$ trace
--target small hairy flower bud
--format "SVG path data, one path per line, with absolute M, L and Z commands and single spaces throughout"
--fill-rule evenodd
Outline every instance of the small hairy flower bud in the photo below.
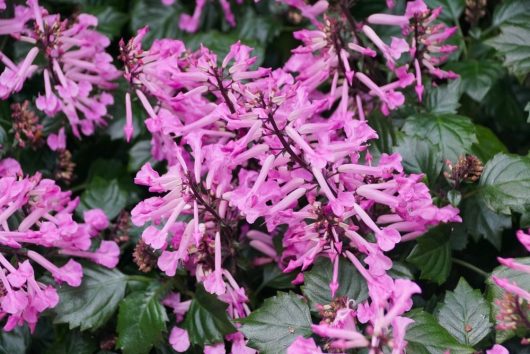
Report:
M 449 162 L 448 163 L 449 171 L 445 173 L 446 177 L 451 181 L 457 186 L 462 182 L 473 183 L 477 182 L 482 174 L 483 168 L 483 164 L 476 156 L 468 154 L 464 156 L 461 156 L 457 162 L 454 166 Z
M 156 264 L 157 260 L 157 257 L 153 249 L 149 246 L 141 239 L 137 244 L 134 250 L 133 255 L 133 259 L 139 268 L 139 270 L 145 273 L 151 271 Z
M 70 151 L 65 149 L 59 151 L 59 155 L 57 159 L 55 174 L 55 179 L 63 181 L 67 186 L 71 183 L 74 176 L 74 171 L 76 164 L 72 160 L 72 155 Z
M 26 99 L 22 104 L 16 103 L 11 104 L 13 124 L 13 129 L 15 133 L 15 140 L 18 145 L 23 148 L 28 144 L 30 147 L 34 149 L 42 145 L 43 140 L 42 137 L 42 132 L 43 128 L 41 124 L 39 124 L 39 118 L 29 106 L 29 103 Z

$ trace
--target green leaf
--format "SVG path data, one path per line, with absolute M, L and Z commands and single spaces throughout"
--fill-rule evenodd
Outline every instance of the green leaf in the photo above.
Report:
M 397 279 L 404 278 L 409 279 L 413 279 L 414 275 L 406 264 L 399 261 L 393 261 L 393 263 L 392 267 L 388 272 L 388 273 L 392 278 Z
M 487 207 L 483 201 L 483 200 L 474 196 L 464 200 L 460 208 L 463 221 L 463 227 L 477 242 L 482 236 L 498 249 L 501 247 L 502 235 L 503 230 L 511 227 L 511 216 L 496 213 Z
M 505 0 L 498 5 L 495 9 L 493 14 L 492 25 L 496 27 L 500 26 L 504 24 L 528 24 L 529 19 L 528 18 L 530 11 L 530 2 L 523 0 Z
M 435 88 L 429 90 L 427 96 L 426 105 L 429 112 L 434 113 L 456 113 L 460 105 L 459 101 L 462 94 L 462 83 L 461 79 L 457 79 L 452 81 L 448 84 L 439 86 Z
M 244 15 L 241 19 L 238 19 L 239 38 L 249 40 L 255 40 L 262 45 L 272 42 L 274 38 L 280 34 L 283 24 L 271 16 L 265 16 L 261 14 L 257 14 L 251 7 L 246 7 Z
M 530 72 L 530 41 L 527 39 L 530 38 L 530 27 L 510 25 L 501 26 L 501 33 L 497 36 L 484 42 L 495 48 L 504 58 L 504 66 L 508 68 L 517 75 L 523 76 Z
M 500 266 L 495 268 L 491 275 L 487 280 L 488 290 L 487 294 L 493 310 L 492 318 L 496 320 L 496 317 L 499 309 L 495 302 L 496 300 L 500 300 L 506 292 L 493 282 L 491 277 L 495 276 L 499 278 L 504 278 L 515 284 L 526 291 L 530 291 L 530 274 L 503 266 Z M 515 331 L 510 330 L 510 331 L 497 330 L 496 335 L 496 341 L 500 343 L 512 337 L 516 334 Z M 530 257 L 516 259 L 517 262 L 525 265 L 530 265 Z
M 525 107 L 524 110 L 525 112 L 529 112 L 528 113 L 527 123 L 530 123 L 530 102 L 528 102 Z M 0 135 L 1 137 L 1 133 Z M 1 143 L 1 139 L 0 141 Z
M 478 141 L 475 130 L 475 126 L 469 118 L 461 116 L 449 114 L 442 114 L 440 115 L 432 115 L 414 116 L 407 118 L 402 130 L 407 134 L 411 136 L 417 136 L 422 139 L 427 139 L 433 144 L 437 144 L 441 149 L 443 160 L 457 161 L 460 156 L 471 151 L 472 145 Z
M 119 36 L 121 34 L 122 28 L 129 19 L 128 15 L 122 12 L 118 11 L 115 7 L 111 6 L 98 6 L 94 7 L 86 7 L 85 11 L 94 15 L 98 18 L 98 25 L 97 27 L 98 31 L 112 38 Z
M 181 33 L 178 25 L 182 8 L 179 1 L 170 6 L 164 6 L 160 0 L 137 0 L 134 4 L 132 11 L 131 24 L 131 30 L 134 32 L 145 26 L 149 26 L 149 31 L 143 41 L 146 47 L 150 46 L 155 39 L 168 38 L 178 38 Z
M 417 244 L 413 249 L 406 260 L 421 270 L 420 278 L 430 280 L 435 282 L 441 284 L 446 280 L 450 272 L 452 263 L 451 260 L 451 248 L 447 230 L 443 227 L 437 227 L 429 231 L 424 235 L 418 239 Z
M 426 0 L 426 2 L 430 8 L 436 8 L 442 5 L 442 12 L 439 17 L 442 21 L 446 22 L 450 20 L 455 23 L 458 23 L 458 20 L 462 14 L 465 7 L 465 0 Z
M 78 354 L 91 354 L 95 353 L 98 349 L 95 339 L 85 332 L 73 331 L 68 331 L 61 335 L 57 336 L 54 343 L 48 351 L 49 354 L 69 354 L 73 353 Z
M 503 72 L 502 68 L 498 62 L 490 60 L 468 60 L 460 62 L 454 62 L 446 67 L 454 71 L 460 75 L 462 82 L 462 91 L 468 95 L 477 102 L 481 102 L 484 98 L 497 79 L 501 76 Z
M 81 214 L 84 211 L 95 208 L 101 208 L 106 214 L 109 219 L 115 218 L 125 206 L 127 202 L 127 194 L 121 189 L 117 180 L 113 179 L 109 181 L 99 177 L 95 177 L 81 196 L 81 200 L 77 212 Z
M 295 276 L 294 272 L 290 273 L 285 273 L 275 264 L 267 264 L 263 269 L 263 280 L 257 291 L 259 292 L 262 289 L 266 287 L 277 289 L 285 289 L 294 288 L 294 286 L 291 282 L 294 280 Z
M 16 327 L 11 331 L 7 332 L 5 331 L 1 331 L 0 336 L 0 354 L 26 353 L 31 341 L 31 337 L 29 329 L 25 326 L 20 327 Z
M 481 161 L 485 163 L 498 153 L 508 152 L 508 149 L 490 129 L 480 125 L 475 125 L 477 140 L 478 138 L 478 143 L 473 144 L 472 149 L 472 153 L 478 157 Z
M 148 353 L 153 345 L 157 343 L 163 339 L 163 334 L 166 330 L 166 324 L 168 317 L 165 309 L 161 302 L 161 291 L 164 289 L 158 284 L 154 284 L 145 291 L 136 291 L 127 296 L 120 304 L 117 327 L 118 337 L 116 345 L 125 353 L 138 354 Z
M 220 301 L 213 295 L 206 292 L 202 286 L 199 286 L 196 291 L 189 310 L 186 316 L 182 327 L 188 331 L 189 337 L 191 343 L 201 345 L 222 342 L 224 335 L 234 332 L 236 330 L 230 321 L 226 312 L 227 304 Z
M 333 275 L 333 264 L 328 258 L 320 258 L 315 263 L 310 271 L 305 273 L 304 278 L 304 285 L 302 288 L 303 295 L 307 297 L 313 306 L 319 304 L 323 305 L 331 303 L 332 299 L 329 285 Z M 339 276 L 338 280 L 339 286 L 335 297 L 345 296 L 359 303 L 365 300 L 368 296 L 368 291 L 366 283 L 364 279 L 358 272 L 354 266 L 347 259 L 341 258 L 339 262 Z
M 151 144 L 149 140 L 141 140 L 134 144 L 132 148 L 129 151 L 129 157 L 128 170 L 132 172 L 136 172 L 147 162 L 151 159 Z
M 477 195 L 489 208 L 497 212 L 509 215 L 511 210 L 522 212 L 530 207 L 530 158 L 528 157 L 506 154 L 498 154 L 486 164 L 478 185 Z
M 442 326 L 462 344 L 473 346 L 480 342 L 482 339 L 488 335 L 491 329 L 492 325 L 489 320 L 490 312 L 489 306 L 483 297 L 479 290 L 473 290 L 463 278 L 461 278 L 454 292 L 447 292 L 443 303 L 435 315 Z
M 439 146 L 431 143 L 422 138 L 416 136 L 402 135 L 397 141 L 397 145 L 393 150 L 401 154 L 404 169 L 409 173 L 425 173 L 430 183 L 434 182 L 438 177 L 443 167 L 443 162 Z
M 371 114 L 368 118 L 368 122 L 371 128 L 373 128 L 377 133 L 379 138 L 374 140 L 373 144 L 378 148 L 379 152 L 386 153 L 391 153 L 393 145 L 395 145 L 396 141 L 396 135 L 395 130 L 392 123 L 392 120 L 388 118 L 378 112 Z
M 406 316 L 412 318 L 415 322 L 408 326 L 405 339 L 408 340 L 407 353 L 422 354 L 442 354 L 448 352 L 461 354 L 474 352 L 473 348 L 461 344 L 443 327 L 437 322 L 433 315 L 423 311 L 416 310 L 408 313 Z
M 83 267 L 84 273 L 82 285 L 78 287 L 61 286 L 58 290 L 61 302 L 53 310 L 56 314 L 54 323 L 68 323 L 70 329 L 78 327 L 82 330 L 90 329 L 94 330 L 104 325 L 114 313 L 125 293 L 126 283 L 126 279 L 125 275 L 115 269 L 111 270 L 98 266 L 92 265 L 87 265 Z
M 312 333 L 311 328 L 311 318 L 308 306 L 294 293 L 285 293 L 279 292 L 276 296 L 266 299 L 261 307 L 253 312 L 247 317 L 241 320 L 242 326 L 239 330 L 249 339 L 248 346 L 257 349 L 261 352 L 269 354 L 284 353 L 291 343 L 299 336 L 309 337 Z

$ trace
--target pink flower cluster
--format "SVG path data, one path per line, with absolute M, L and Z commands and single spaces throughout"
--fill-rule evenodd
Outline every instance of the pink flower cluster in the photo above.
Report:
M 9 35 L 16 40 L 34 45 L 20 63 L 15 63 L 0 51 L 0 60 L 5 66 L 0 78 L 0 98 L 4 99 L 21 90 L 26 80 L 36 73 L 43 75 L 44 91 L 35 101 L 37 108 L 49 117 L 54 117 L 60 112 L 64 113 L 75 136 L 91 135 L 97 126 L 106 124 L 107 107 L 113 103 L 113 96 L 106 91 L 115 87 L 113 81 L 121 75 L 112 63 L 112 57 L 104 51 L 109 45 L 111 40 L 93 29 L 97 24 L 97 18 L 87 14 L 80 14 L 73 20 L 62 20 L 58 14 L 50 14 L 44 9 L 40 7 L 37 0 L 27 0 L 27 6 L 16 5 L 14 10 L 15 16 L 11 19 L 0 19 L 0 35 Z M 42 65 L 38 63 L 37 56 L 42 56 L 44 60 Z
M 274 261 L 285 272 L 299 271 L 295 284 L 303 283 L 305 271 L 320 257 L 329 258 L 335 267 L 329 289 L 333 298 L 340 285 L 338 281 L 339 262 L 352 262 L 368 283 L 370 299 L 345 312 L 337 322 L 313 326 L 314 333 L 331 338 L 333 347 L 340 349 L 367 347 L 373 350 L 391 345 L 395 353 L 403 353 L 405 328 L 412 321 L 402 316 L 411 306 L 411 295 L 421 292 L 417 285 L 406 279 L 392 279 L 387 273 L 393 263 L 385 253 L 394 249 L 397 243 L 415 239 L 430 227 L 441 223 L 461 221 L 456 208 L 435 206 L 421 175 L 405 175 L 399 154 L 378 154 L 375 158 L 370 152 L 370 142 L 378 137 L 365 119 L 365 114 L 377 106 L 373 100 L 380 101 L 384 113 L 405 103 L 400 90 L 421 79 L 422 71 L 414 58 L 415 74 L 408 73 L 409 65 L 396 66 L 403 52 L 420 52 L 418 48 L 398 39 L 386 46 L 367 25 L 361 31 L 372 42 L 396 77 L 396 81 L 379 86 L 367 74 L 356 69 L 360 60 L 373 60 L 377 53 L 355 35 L 347 45 L 341 36 L 340 23 L 327 18 L 322 24 L 315 19 L 316 30 L 301 30 L 294 35 L 303 42 L 284 67 L 276 69 L 256 67 L 252 49 L 237 42 L 223 59 L 204 47 L 192 53 L 180 40 L 159 39 L 147 50 L 142 49 L 141 41 L 148 29 L 144 28 L 128 42 L 121 41 L 121 58 L 125 65 L 125 76 L 148 115 L 145 123 L 152 136 L 152 151 L 155 158 L 169 162 L 167 172 L 159 173 L 148 163 L 136 174 L 135 183 L 146 186 L 153 196 L 140 202 L 132 211 L 132 222 L 143 228 L 142 240 L 159 253 L 158 266 L 167 276 L 174 276 L 178 267 L 186 268 L 210 292 L 226 303 L 231 318 L 248 316 L 247 296 L 230 271 L 235 243 L 247 242 L 263 255 L 255 259 L 255 265 Z M 415 1 L 408 15 L 428 26 L 433 20 L 423 2 Z M 132 135 L 132 96 L 126 95 L 127 123 L 124 131 L 128 140 Z M 272 241 L 275 235 L 281 236 L 283 250 L 279 254 Z M 179 328 L 172 336 L 186 336 Z M 362 323 L 365 333 L 357 329 Z M 301 339 L 299 345 L 310 345 Z
M 94 243 L 92 239 L 108 226 L 108 219 L 101 209 L 85 210 L 83 223 L 74 221 L 73 213 L 79 202 L 79 198 L 71 199 L 71 192 L 64 192 L 51 180 L 45 179 L 38 173 L 32 176 L 24 176 L 18 162 L 12 159 L 3 159 L 0 163 L 0 318 L 8 318 L 3 330 L 10 330 L 26 322 L 33 331 L 38 319 L 38 314 L 47 309 L 55 307 L 60 299 L 54 286 L 36 280 L 33 266 L 38 265 L 48 272 L 54 279 L 57 284 L 65 283 L 71 286 L 80 286 L 82 277 L 82 266 L 70 257 L 84 258 L 101 265 L 112 268 L 117 265 L 120 251 L 118 245 L 111 241 L 101 241 L 95 251 L 90 250 Z M 62 255 L 67 262 L 59 266 L 47 259 L 53 254 Z
M 530 292 L 526 289 L 521 288 L 516 282 L 513 282 L 506 278 L 502 278 L 494 275 L 492 279 L 494 283 L 505 291 L 504 297 L 496 300 L 496 304 L 498 309 L 497 314 L 497 329 L 514 331 L 521 327 L 528 329 L 527 320 L 530 309 L 527 304 L 530 302 Z M 504 258 L 498 257 L 499 263 L 504 266 L 516 271 L 530 274 L 530 266 L 522 263 L 512 258 Z M 516 235 L 520 243 L 524 246 L 526 250 L 530 251 L 530 234 L 523 231 L 519 230 Z

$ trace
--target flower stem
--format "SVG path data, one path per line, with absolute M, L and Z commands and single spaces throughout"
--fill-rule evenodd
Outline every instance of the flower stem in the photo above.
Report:
M 453 263 L 454 263 L 469 269 L 484 277 L 485 278 L 489 277 L 489 274 L 481 269 L 465 261 L 455 258 L 453 258 Z

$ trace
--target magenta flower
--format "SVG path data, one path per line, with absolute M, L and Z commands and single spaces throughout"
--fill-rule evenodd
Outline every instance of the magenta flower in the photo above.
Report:
M 142 240 L 160 254 L 156 265 L 168 276 L 174 276 L 178 269 L 189 272 L 209 292 L 228 305 L 227 313 L 233 320 L 250 314 L 247 293 L 232 275 L 232 257 L 236 244 L 247 243 L 261 255 L 250 260 L 254 266 L 276 262 L 282 271 L 297 273 L 293 284 L 304 283 L 304 273 L 320 258 L 328 258 L 333 265 L 333 274 L 328 284 L 333 298 L 340 288 L 340 262 L 351 262 L 367 281 L 370 297 L 366 302 L 341 308 L 333 323 L 321 323 L 313 328 L 315 333 L 328 338 L 334 348 L 341 350 L 352 348 L 388 348 L 386 338 L 393 338 L 391 350 L 397 353 L 404 351 L 406 326 L 412 321 L 404 317 L 412 305 L 411 297 L 421 291 L 417 285 L 405 279 L 393 280 L 387 273 L 393 263 L 386 253 L 394 249 L 398 243 L 415 239 L 437 224 L 461 221 L 456 207 L 435 205 L 422 175 L 405 175 L 399 154 L 372 156 L 368 147 L 378 136 L 366 121 L 366 115 L 378 108 L 387 113 L 402 106 L 405 100 L 404 90 L 413 85 L 420 100 L 423 94 L 420 59 L 402 64 L 416 47 L 408 38 L 393 38 L 388 45 L 368 26 L 351 43 L 337 44 L 338 21 L 329 19 L 320 23 L 319 16 L 327 6 L 327 1 L 309 5 L 296 1 L 289 1 L 315 23 L 314 29 L 295 32 L 295 38 L 302 41 L 284 67 L 273 69 L 256 67 L 251 48 L 239 42 L 233 44 L 225 58 L 219 58 L 206 47 L 191 52 L 178 40 L 160 39 L 144 50 L 141 43 L 147 29 L 142 29 L 126 43 L 121 41 L 121 58 L 125 66 L 125 77 L 132 87 L 126 98 L 127 123 L 124 132 L 127 140 L 132 136 L 132 100 L 135 96 L 143 106 L 146 126 L 152 137 L 152 156 L 168 164 L 166 172 L 158 172 L 148 163 L 136 174 L 135 183 L 146 187 L 152 195 L 135 206 L 131 213 L 133 224 L 144 227 Z M 360 57 L 367 60 L 380 53 L 392 72 L 388 82 L 375 81 L 368 72 L 357 71 L 352 64 Z M 300 339 L 293 349 L 306 347 L 319 353 L 310 342 Z M 366 47 L 366 37 L 375 45 L 376 50 Z M 402 18 L 400 26 L 409 26 L 411 20 Z M 409 9 L 410 14 L 422 10 L 420 5 Z M 224 346 L 214 346 L 206 349 L 224 351 Z M 279 235 L 281 248 L 272 238 Z M 232 343 L 245 343 L 243 338 Z
M 317 346 L 313 338 L 305 338 L 299 335 L 294 342 L 289 346 L 287 350 L 287 354 L 300 354 L 304 353 L 311 354 L 318 354 L 323 353 L 321 349 Z
M 14 19 L 0 19 L 0 35 L 9 35 L 22 42 L 26 42 L 34 46 L 27 54 L 25 59 L 17 65 L 0 52 L 0 58 L 6 67 L 0 77 L 0 98 L 5 99 L 22 88 L 25 80 L 40 69 L 34 63 L 38 53 L 45 58 L 46 64 L 42 70 L 45 92 L 36 99 L 35 105 L 48 116 L 53 117 L 59 112 L 63 112 L 67 118 L 75 136 L 91 135 L 97 126 L 106 125 L 107 106 L 113 103 L 113 97 L 105 91 L 115 87 L 114 81 L 121 73 L 112 65 L 112 57 L 104 52 L 110 43 L 109 39 L 93 29 L 97 24 L 97 20 L 93 15 L 81 14 L 72 21 L 62 21 L 59 15 L 49 14 L 45 9 L 41 8 L 36 0 L 27 0 L 27 6 L 16 6 Z M 50 147 L 57 148 L 56 138 L 52 138 Z
M 173 327 L 170 334 L 169 338 L 169 342 L 173 349 L 178 352 L 183 352 L 187 351 L 190 346 L 190 343 L 188 334 L 186 330 L 178 327 Z
M 92 243 L 91 238 L 96 236 L 109 224 L 106 216 L 99 210 L 85 211 L 85 224 L 74 221 L 72 214 L 80 200 L 71 198 L 70 192 L 63 192 L 52 180 L 44 179 L 39 174 L 29 177 L 24 176 L 19 164 L 13 158 L 0 161 L 0 188 L 2 196 L 0 200 L 0 243 L 6 247 L 6 254 L 11 249 L 22 249 L 24 256 L 16 256 L 20 259 L 16 265 L 11 264 L 4 256 L 0 254 L 0 278 L 7 293 L 0 298 L 1 308 L 0 315 L 9 315 L 4 330 L 10 330 L 25 323 L 33 330 L 38 320 L 38 314 L 57 305 L 59 298 L 54 287 L 35 280 L 33 265 L 37 264 L 50 273 L 57 283 L 65 283 L 71 286 L 80 286 L 83 274 L 81 265 L 69 257 L 60 267 L 32 247 L 56 248 L 59 255 L 84 258 L 111 268 L 116 266 L 119 256 L 119 247 L 112 241 L 102 241 L 95 252 L 88 251 Z M 20 222 L 13 224 L 11 219 L 22 215 Z M 10 225 L 19 225 L 11 229 Z

